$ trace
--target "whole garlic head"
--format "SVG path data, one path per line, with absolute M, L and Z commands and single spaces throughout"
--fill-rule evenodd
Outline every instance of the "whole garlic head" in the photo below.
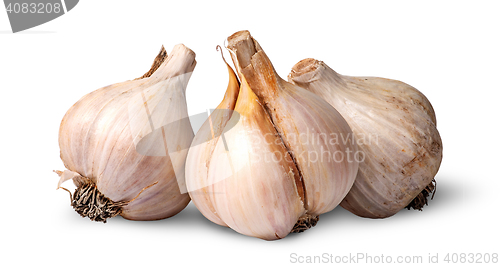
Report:
M 391 216 L 407 206 L 420 210 L 427 202 L 426 196 L 434 189 L 433 180 L 439 168 L 442 158 L 442 142 L 436 126 L 436 119 L 434 111 L 428 99 L 416 89 L 400 81 L 374 77 L 353 77 L 338 74 L 323 62 L 312 59 L 305 59 L 296 64 L 289 76 L 290 81 L 320 96 L 337 109 L 347 121 L 354 133 L 363 156 L 354 186 L 340 205 L 358 216 L 373 218 L 383 218 Z
M 175 215 L 185 207 L 190 201 L 188 194 L 181 193 L 184 182 L 184 165 L 187 151 L 194 135 L 188 118 L 185 91 L 187 83 L 196 64 L 194 52 L 182 44 L 176 45 L 168 58 L 164 51 L 160 52 L 151 72 L 140 79 L 123 82 L 104 87 L 86 95 L 71 107 L 62 120 L 59 133 L 59 142 L 62 159 L 67 170 L 58 173 L 61 177 L 59 184 L 72 178 L 77 187 L 72 199 L 72 206 L 83 216 L 87 216 L 93 220 L 103 221 L 118 214 L 127 219 L 136 220 L 153 220 L 166 218 Z M 109 209 L 101 208 L 105 203 Z
M 281 239 L 291 232 L 300 232 L 315 225 L 320 214 L 330 211 L 337 206 L 349 191 L 354 181 L 359 163 L 353 158 L 358 148 L 352 140 L 352 132 L 347 123 L 333 107 L 316 95 L 281 79 L 275 72 L 271 63 L 260 46 L 246 30 L 235 34 L 228 38 L 228 47 L 241 82 L 241 86 L 234 109 L 229 119 L 214 117 L 211 122 L 225 125 L 218 138 L 212 139 L 211 144 L 196 150 L 190 150 L 186 165 L 195 171 L 186 170 L 187 186 L 196 205 L 207 218 L 216 223 L 229 227 L 242 234 L 269 240 Z M 346 142 L 330 142 L 332 133 L 346 138 Z M 210 138 L 206 128 L 197 133 L 195 140 L 201 135 Z M 338 160 L 335 155 L 345 157 Z M 351 160 L 346 159 L 350 152 Z M 204 189 L 197 189 L 201 184 Z

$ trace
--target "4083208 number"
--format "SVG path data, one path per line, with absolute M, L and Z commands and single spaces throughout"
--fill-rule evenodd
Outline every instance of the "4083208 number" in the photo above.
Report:
M 498 253 L 447 253 L 444 258 L 444 262 L 449 263 L 498 263 Z
M 63 12 L 62 7 L 60 3 L 9 3 L 7 7 L 6 6 L 7 13 L 24 14 L 28 14 L 28 13 L 32 14 L 55 13 L 59 13 Z

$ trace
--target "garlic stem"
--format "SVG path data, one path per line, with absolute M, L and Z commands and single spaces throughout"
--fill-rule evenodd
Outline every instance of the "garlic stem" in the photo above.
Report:
M 240 31 L 228 37 L 228 48 L 232 51 L 231 55 L 238 71 L 241 75 L 245 77 L 250 87 L 259 98 L 265 99 L 264 103 L 269 102 L 276 94 L 276 90 L 281 89 L 281 82 L 285 82 L 277 74 L 274 69 L 273 65 L 256 40 L 254 40 L 248 31 Z
M 154 60 L 154 61 L 149 71 L 144 74 L 144 75 L 140 77 L 135 79 L 136 80 L 138 80 L 150 77 L 161 65 L 165 60 L 168 56 L 166 51 L 163 45 L 162 46 L 160 51 L 158 54 Z

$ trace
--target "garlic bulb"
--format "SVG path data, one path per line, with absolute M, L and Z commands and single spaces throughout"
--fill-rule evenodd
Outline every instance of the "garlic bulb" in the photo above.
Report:
M 357 146 L 353 139 L 353 134 L 348 124 L 336 110 L 324 100 L 302 88 L 289 83 L 280 78 L 275 71 L 269 59 L 256 40 L 252 37 L 248 31 L 240 31 L 228 38 L 229 48 L 232 52 L 232 57 L 240 75 L 246 79 L 250 86 L 264 106 L 285 145 L 291 153 L 297 165 L 303 180 L 305 189 L 306 208 L 311 215 L 318 215 L 330 211 L 337 206 L 351 187 L 357 173 L 358 165 L 356 156 Z
M 163 48 L 150 71 L 139 79 L 110 85 L 90 93 L 82 98 L 70 108 L 62 120 L 59 133 L 59 142 L 62 160 L 67 170 L 57 172 L 61 177 L 58 187 L 66 180 L 72 179 L 77 187 L 75 193 L 71 195 L 73 208 L 82 216 L 88 216 L 91 220 L 104 221 L 108 218 L 118 215 L 130 220 L 154 220 L 173 216 L 182 210 L 190 201 L 184 185 L 184 166 L 187 150 L 194 136 L 188 117 L 185 96 L 187 83 L 196 64 L 194 52 L 181 44 L 176 45 L 168 58 Z
M 198 150 L 190 149 L 186 166 L 196 171 L 186 173 L 187 186 L 204 186 L 204 190 L 190 192 L 197 206 L 207 218 L 221 225 L 225 225 L 240 233 L 268 240 L 283 238 L 291 232 L 300 232 L 315 225 L 319 215 L 335 208 L 345 196 L 353 184 L 358 166 L 355 156 L 358 148 L 352 139 L 352 132 L 347 123 L 333 107 L 314 94 L 284 81 L 275 73 L 271 63 L 264 52 L 247 31 L 236 33 L 228 38 L 229 49 L 241 81 L 241 87 L 234 110 L 219 138 L 211 139 L 208 130 L 198 132 L 195 141 L 201 134 L 214 142 Z M 344 137 L 346 142 L 336 142 L 331 140 L 332 133 Z
M 347 121 L 355 134 L 363 159 L 359 166 L 359 171 L 353 187 L 340 205 L 358 216 L 373 218 L 383 218 L 393 215 L 405 207 L 419 209 L 428 202 L 426 197 L 434 190 L 433 179 L 438 171 L 442 157 L 442 142 L 436 127 L 436 119 L 434 111 L 428 99 L 416 89 L 400 81 L 374 77 L 351 77 L 338 74 L 324 63 L 313 59 L 305 59 L 296 64 L 289 76 L 290 81 L 320 96 L 338 110 Z

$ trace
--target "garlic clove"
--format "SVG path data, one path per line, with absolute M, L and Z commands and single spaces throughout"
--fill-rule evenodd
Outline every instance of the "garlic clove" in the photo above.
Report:
M 290 81 L 320 96 L 338 110 L 347 121 L 355 134 L 364 159 L 360 164 L 356 180 L 353 187 L 340 205 L 358 216 L 373 218 L 384 218 L 393 215 L 408 205 L 420 210 L 434 187 L 433 180 L 439 168 L 442 157 L 442 141 L 436 127 L 436 119 L 434 111 L 430 103 L 424 95 L 413 87 L 399 81 L 374 77 L 351 77 L 338 74 L 324 63 L 313 59 L 305 59 L 296 64 L 289 76 Z
M 213 191 L 210 199 L 222 221 L 237 232 L 247 235 L 269 240 L 282 238 L 290 233 L 298 219 L 305 214 L 303 199 L 304 199 L 300 177 L 293 160 L 281 140 L 267 114 L 243 78 L 241 88 L 233 115 L 227 125 L 236 125 L 225 132 L 226 146 L 219 138 L 210 161 L 208 176 L 209 183 L 213 185 Z M 222 180 L 218 177 L 229 177 Z
M 208 119 L 200 128 L 194 138 L 186 160 L 186 183 L 191 199 L 200 212 L 208 219 L 215 223 L 224 226 L 228 226 L 220 218 L 212 204 L 210 197 L 214 192 L 213 185 L 208 183 L 208 167 L 215 147 L 219 139 L 223 133 L 224 128 L 231 117 L 235 106 L 239 91 L 239 83 L 233 70 L 222 57 L 225 63 L 228 71 L 229 81 L 226 92 L 222 101 L 210 115 Z
M 75 172 L 89 180 L 100 193 L 114 203 L 123 203 L 135 199 L 123 206 L 116 212 L 125 218 L 135 220 L 154 220 L 173 216 L 184 208 L 189 202 L 189 194 L 181 194 L 177 178 L 182 179 L 185 156 L 194 135 L 189 124 L 185 99 L 185 88 L 196 63 L 194 52 L 183 45 L 176 45 L 172 51 L 171 55 L 164 59 L 150 77 L 116 84 L 99 89 L 85 96 L 69 109 L 62 121 L 59 134 L 59 141 L 61 152 L 61 158 L 69 171 Z M 168 122 L 180 122 L 176 130 L 169 126 Z M 163 155 L 154 154 L 158 147 L 163 148 Z M 149 188 L 138 195 L 145 188 Z
M 328 103 L 316 95 L 298 86 L 289 83 L 280 78 L 275 71 L 269 59 L 256 40 L 252 38 L 248 31 L 242 31 L 234 34 L 228 38 L 228 47 L 232 52 L 232 57 L 240 77 L 244 77 L 261 102 L 284 143 L 292 155 L 303 180 L 307 213 L 314 216 L 330 211 L 338 205 L 349 191 L 353 184 L 358 168 L 358 163 L 356 159 L 357 145 L 354 141 L 352 132 L 349 126 L 342 116 Z

